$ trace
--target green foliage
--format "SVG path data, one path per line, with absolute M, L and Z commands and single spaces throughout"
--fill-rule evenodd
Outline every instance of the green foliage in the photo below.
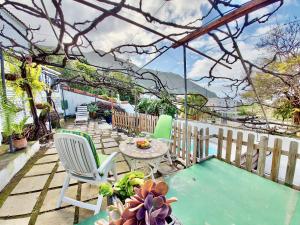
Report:
M 134 171 L 125 175 L 122 179 L 115 183 L 113 187 L 109 184 L 102 184 L 99 188 L 99 193 L 105 196 L 111 196 L 114 194 L 118 197 L 123 201 L 127 198 L 134 195 L 134 187 L 138 187 L 142 185 L 144 181 L 144 173 L 139 171 Z
M 97 112 L 99 108 L 98 107 L 96 104 L 89 104 L 88 107 L 88 111 L 92 113 Z
M 187 97 L 187 103 L 188 107 L 187 108 L 188 118 L 191 119 L 197 120 L 201 116 L 204 114 L 203 111 L 208 111 L 210 110 L 206 107 L 202 107 L 206 104 L 207 101 L 206 98 L 200 95 L 196 94 L 189 94 Z M 181 102 L 183 104 L 181 107 L 181 111 L 184 112 L 184 99 L 182 99 Z
M 46 119 L 52 107 L 48 102 L 46 102 L 42 103 L 42 105 L 43 107 L 40 113 L 39 118 L 43 120 L 44 119 Z
M 35 95 L 40 92 L 44 90 L 46 87 L 44 83 L 39 80 L 42 71 L 41 66 L 33 63 L 31 64 L 26 64 L 25 67 L 26 74 L 26 78 L 21 77 L 20 63 L 9 63 L 10 72 L 18 75 L 18 78 L 14 81 L 9 81 L 7 82 L 8 86 L 12 87 L 15 92 L 17 96 L 23 96 L 25 92 L 24 91 L 24 84 L 28 84 L 30 87 L 32 91 L 33 95 Z
M 25 125 L 29 117 L 24 117 L 20 122 L 11 124 L 12 130 L 13 131 L 12 134 L 14 137 L 15 138 L 19 139 L 24 138 L 24 131 Z
M 242 106 L 237 109 L 238 111 L 238 115 L 241 116 L 256 116 L 256 114 L 253 110 L 253 107 L 243 106 Z
M 111 110 L 105 110 L 104 112 L 104 116 L 107 117 L 111 116 L 112 114 Z
M 14 102 L 7 99 L 3 96 L 3 91 L 1 87 L 0 92 L 0 97 L 2 113 L 1 117 L 4 118 L 3 123 L 3 133 L 4 137 L 7 137 L 13 134 L 12 125 L 15 120 L 16 115 L 21 109 L 14 104 Z
M 114 191 L 112 185 L 109 183 L 104 183 L 100 185 L 99 188 L 99 193 L 103 195 L 104 197 L 108 196 L 112 196 Z
M 283 100 L 275 104 L 279 107 L 273 111 L 274 116 L 278 119 L 281 118 L 283 122 L 284 121 L 287 119 L 293 118 L 292 117 L 293 115 L 295 110 L 298 110 L 294 108 L 293 107 L 290 102 L 286 100 Z
M 153 115 L 159 115 L 166 114 L 171 116 L 174 117 L 177 112 L 177 108 L 172 104 L 170 100 L 167 96 L 164 96 L 160 99 L 149 99 L 145 98 L 141 99 L 137 105 L 137 111 L 141 113 L 145 113 Z
M 283 121 L 292 117 L 298 117 L 298 109 L 300 108 L 299 85 L 294 85 L 299 83 L 299 78 L 297 75 L 293 76 L 275 75 L 264 73 L 257 73 L 252 79 L 258 95 L 264 102 L 273 102 L 273 106 L 278 109 L 273 110 L 273 115 L 277 118 L 281 118 Z M 282 61 L 276 61 L 269 65 L 268 69 L 277 73 L 286 74 L 286 73 L 293 74 L 299 70 L 300 60 L 300 56 L 295 56 L 286 59 Z M 252 90 L 248 90 L 242 94 L 242 98 L 250 102 L 257 101 L 255 94 Z M 276 100 L 274 103 L 274 99 Z

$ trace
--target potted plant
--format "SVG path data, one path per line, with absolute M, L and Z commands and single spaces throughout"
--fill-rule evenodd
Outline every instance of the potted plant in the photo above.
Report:
M 97 105 L 95 104 L 89 104 L 88 107 L 89 114 L 92 119 L 96 119 L 97 117 L 97 112 L 99 109 Z
M 112 123 L 112 114 L 111 110 L 105 110 L 104 113 L 104 117 L 107 123 L 110 124 Z
M 135 194 L 134 189 L 134 188 L 139 187 L 144 183 L 144 173 L 139 171 L 134 171 L 127 174 L 121 179 L 113 185 L 109 183 L 104 183 L 100 185 L 99 189 L 99 193 L 103 195 L 108 197 L 110 202 L 112 202 L 112 198 L 116 198 L 115 197 L 119 199 L 124 203 L 126 199 L 134 195 Z
M 13 141 L 13 145 L 16 150 L 26 148 L 27 146 L 27 139 L 25 133 L 25 127 L 26 121 L 27 121 L 29 117 L 24 117 L 21 121 L 17 123 L 13 123 L 11 126 L 12 130 Z
M 171 203 L 178 200 L 175 198 L 166 199 L 166 195 L 168 191 L 168 185 L 164 182 L 159 182 L 157 183 L 151 180 L 147 180 L 140 188 L 135 188 L 134 190 L 135 194 L 126 200 L 125 205 L 121 204 L 117 200 L 113 205 L 108 207 L 107 210 L 109 214 L 110 223 L 104 220 L 97 221 L 96 224 L 100 225 L 104 225 L 108 224 L 113 225 L 136 224 L 159 225 L 179 225 L 181 224 L 175 217 L 171 215 Z

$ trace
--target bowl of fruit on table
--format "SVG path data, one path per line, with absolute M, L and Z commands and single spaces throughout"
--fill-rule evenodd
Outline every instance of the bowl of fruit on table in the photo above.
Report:
M 141 139 L 136 141 L 136 146 L 141 149 L 147 149 L 151 147 L 150 140 L 145 139 Z

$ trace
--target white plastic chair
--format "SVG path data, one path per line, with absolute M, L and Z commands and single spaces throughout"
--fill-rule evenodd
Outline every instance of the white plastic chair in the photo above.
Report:
M 88 122 L 89 119 L 89 115 L 87 106 L 77 106 L 77 109 L 75 121 L 75 125 L 79 122 Z
M 107 182 L 108 175 L 111 170 L 114 176 L 115 180 L 117 180 L 117 176 L 114 159 L 118 153 L 116 152 L 112 153 L 105 161 L 100 164 L 98 169 L 97 166 L 96 161 L 90 146 L 86 138 L 75 134 L 63 133 L 58 133 L 54 135 L 54 142 L 61 162 L 66 171 L 67 175 L 64 182 L 59 199 L 57 205 L 58 209 L 61 206 L 62 202 L 66 202 L 72 205 L 91 210 L 96 214 L 100 211 L 101 206 L 103 197 L 102 195 L 98 195 L 98 199 L 96 205 L 83 202 L 64 196 L 69 185 L 70 179 L 74 179 L 80 181 L 99 186 L 102 182 L 103 183 Z

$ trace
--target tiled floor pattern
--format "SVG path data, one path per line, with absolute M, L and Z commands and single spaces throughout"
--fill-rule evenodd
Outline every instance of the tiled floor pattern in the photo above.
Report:
M 16 224 L 20 225 L 27 224 L 46 225 L 61 224 L 66 225 L 78 222 L 92 215 L 93 211 L 78 208 L 76 213 L 75 207 L 64 203 L 61 208 L 56 208 L 57 200 L 66 174 L 62 165 L 60 165 L 58 155 L 54 147 L 50 147 L 41 158 L 37 160 L 31 168 L 19 182 L 11 192 L 0 209 L 0 225 L 11 225 Z M 79 125 L 81 126 L 68 125 L 67 129 L 77 129 L 88 132 L 92 136 L 97 149 L 104 154 L 111 154 L 112 152 L 119 151 L 118 146 L 120 140 L 124 140 L 127 136 L 125 134 L 112 131 L 110 126 L 106 124 L 99 124 L 95 122 L 91 122 L 87 125 Z M 79 184 L 76 180 L 72 180 L 66 195 L 75 198 L 79 198 L 86 202 L 94 202 L 97 197 L 98 187 L 83 183 Z M 117 174 L 123 174 L 131 170 L 121 154 L 117 156 Z M 104 199 L 102 206 L 104 210 L 106 206 L 106 199 Z M 169 167 L 165 165 L 167 169 Z

